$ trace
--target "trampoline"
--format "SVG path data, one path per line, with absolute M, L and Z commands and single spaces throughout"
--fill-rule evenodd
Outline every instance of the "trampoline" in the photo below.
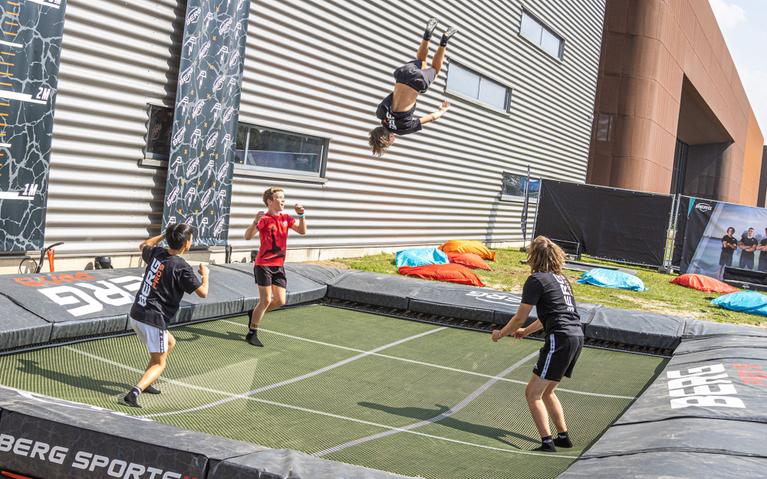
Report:
M 178 344 L 158 385 L 163 394 L 140 396 L 143 409 L 133 409 L 117 402 L 139 377 L 147 358 L 144 347 L 134 335 L 107 338 L 0 356 L 0 384 L 40 395 L 112 410 L 166 424 L 277 449 L 293 449 L 319 457 L 408 476 L 440 479 L 556 477 L 567 469 L 634 401 L 666 365 L 666 358 L 585 347 L 572 379 L 563 382 L 559 392 L 575 447 L 550 454 L 531 452 L 540 442 L 524 399 L 524 390 L 542 342 L 531 339 L 492 343 L 486 333 L 407 320 L 322 304 L 306 304 L 267 314 L 259 335 L 267 347 L 256 349 L 242 340 L 248 322 L 245 315 L 173 328 Z

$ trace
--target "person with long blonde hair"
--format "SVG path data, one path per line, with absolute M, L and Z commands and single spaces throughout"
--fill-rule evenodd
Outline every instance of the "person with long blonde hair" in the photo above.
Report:
M 525 391 L 527 403 L 541 438 L 541 445 L 534 450 L 544 452 L 556 452 L 556 447 L 569 448 L 573 446 L 568 431 L 561 404 L 554 392 L 562 378 L 571 376 L 583 345 L 583 331 L 570 283 L 562 273 L 565 257 L 563 250 L 551 240 L 543 236 L 537 236 L 528 247 L 528 263 L 532 271 L 523 288 L 522 300 L 517 312 L 502 329 L 492 331 L 492 341 L 496 342 L 509 334 L 518 339 L 543 329 L 545 334 L 545 342 Z M 524 328 L 533 307 L 537 310 L 538 319 Z M 558 433 L 556 437 L 552 437 L 549 422 L 551 416 Z

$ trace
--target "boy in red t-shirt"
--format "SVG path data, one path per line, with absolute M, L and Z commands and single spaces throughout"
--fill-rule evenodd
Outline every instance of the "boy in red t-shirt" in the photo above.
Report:
M 245 232 L 245 240 L 251 240 L 258 231 L 260 246 L 254 266 L 254 274 L 259 292 L 259 301 L 251 315 L 249 331 L 246 335 L 245 340 L 254 346 L 263 347 L 263 343 L 259 339 L 257 335 L 257 329 L 265 313 L 278 308 L 285 304 L 287 283 L 284 267 L 286 253 L 288 230 L 291 229 L 302 235 L 306 234 L 307 228 L 304 216 L 304 207 L 300 204 L 295 204 L 295 210 L 298 216 L 298 222 L 290 215 L 284 212 L 285 195 L 283 189 L 273 187 L 266 190 L 263 195 L 263 200 L 268 209 L 266 213 L 259 211 L 255 219 Z

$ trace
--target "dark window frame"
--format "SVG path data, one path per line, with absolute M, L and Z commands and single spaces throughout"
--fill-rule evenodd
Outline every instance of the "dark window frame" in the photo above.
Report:
M 319 170 L 310 172 L 293 169 L 273 168 L 260 166 L 238 161 L 236 155 L 233 161 L 236 168 L 243 172 L 257 172 L 261 173 L 265 176 L 273 175 L 280 178 L 289 177 L 294 177 L 297 179 L 324 179 L 326 175 L 328 152 L 330 144 L 330 138 L 326 136 L 321 136 L 307 132 L 291 131 L 287 129 L 246 122 L 238 122 L 237 127 L 238 134 L 241 127 L 246 127 L 248 131 L 245 141 L 245 148 L 243 154 L 243 158 L 247 158 L 251 130 L 256 129 L 279 133 L 290 136 L 302 137 L 306 137 L 322 141 L 322 152 L 319 161 L 320 161 Z
M 513 96 L 513 88 L 507 84 L 467 66 L 461 62 L 450 59 L 448 63 L 447 73 L 444 92 L 449 95 L 468 100 L 490 110 L 506 114 L 510 114 Z M 450 69 L 455 66 L 471 73 L 479 77 L 480 81 L 477 97 L 470 96 L 454 89 L 450 88 L 449 84 L 450 74 Z M 481 90 L 482 80 L 490 81 L 506 89 L 506 95 L 503 109 L 499 109 L 497 106 L 482 100 L 479 97 L 479 91 Z
M 564 56 L 565 46 L 567 41 L 564 36 L 559 33 L 551 27 L 539 16 L 532 12 L 527 8 L 523 7 L 521 12 L 518 36 L 544 53 L 549 57 L 554 59 L 560 62 L 564 62 Z M 525 16 L 527 16 L 537 23 L 542 29 L 546 31 L 559 40 L 559 45 L 558 54 L 555 56 L 548 51 L 538 42 L 536 42 L 522 34 L 522 24 Z
M 150 160 L 163 161 L 167 162 L 170 157 L 170 143 L 172 132 L 175 109 L 161 104 L 153 103 L 148 103 L 146 109 L 147 114 L 146 131 L 144 139 L 144 159 Z M 152 131 L 156 124 L 155 121 L 157 116 L 153 115 L 153 111 L 163 110 L 169 114 L 168 124 L 166 125 L 169 129 L 167 133 L 167 143 L 166 141 L 167 152 L 165 152 L 163 147 L 158 147 L 151 139 Z
M 527 176 L 527 173 L 522 174 L 509 171 L 503 171 L 501 197 L 501 201 L 507 201 L 520 202 L 524 201 L 524 191 L 523 189 L 520 195 L 507 193 L 506 186 L 508 177 L 513 176 L 526 180 Z M 532 203 L 537 203 L 539 197 L 542 178 L 530 175 L 530 184 L 537 184 L 537 188 L 534 189 L 535 194 L 531 193 L 528 200 Z

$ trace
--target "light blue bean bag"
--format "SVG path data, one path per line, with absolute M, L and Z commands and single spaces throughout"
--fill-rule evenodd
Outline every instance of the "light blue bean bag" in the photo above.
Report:
M 436 264 L 449 264 L 448 256 L 443 252 L 435 247 L 422 247 L 420 248 L 414 248 L 398 251 L 395 258 L 396 264 L 398 269 L 404 266 L 416 267 L 420 266 Z
M 582 274 L 577 283 L 585 284 L 589 284 L 601 287 L 618 289 L 622 289 L 634 291 L 645 291 L 646 289 L 642 280 L 636 276 L 616 270 L 601 268 L 595 268 Z
M 752 291 L 741 291 L 720 296 L 711 301 L 711 304 L 717 306 L 730 310 L 763 316 L 767 316 L 767 295 Z

